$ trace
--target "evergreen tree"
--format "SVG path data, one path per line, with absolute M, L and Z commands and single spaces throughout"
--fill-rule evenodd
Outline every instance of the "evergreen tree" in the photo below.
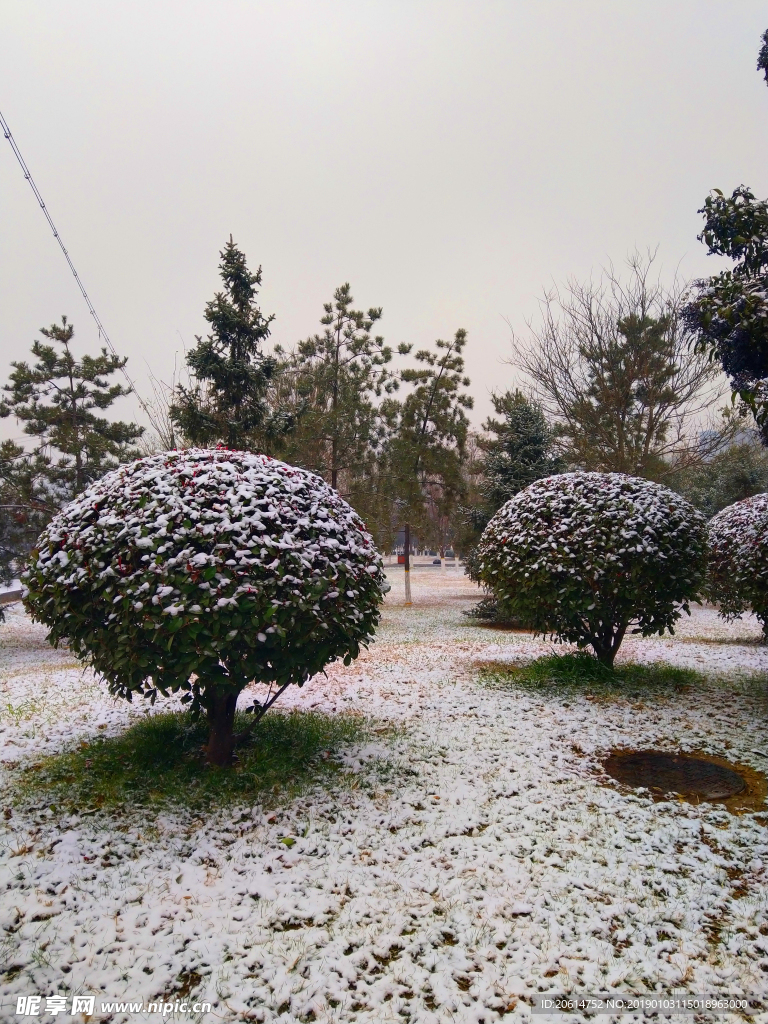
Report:
M 29 450 L 7 440 L 0 448 L 0 570 L 6 578 L 15 571 L 52 515 L 93 481 L 123 461 L 139 456 L 134 446 L 144 429 L 133 423 L 108 420 L 97 414 L 109 408 L 116 399 L 130 394 L 130 388 L 108 382 L 110 377 L 124 367 L 127 360 L 102 350 L 98 356 L 86 355 L 79 359 L 72 353 L 73 326 L 63 316 L 61 323 L 40 330 L 47 343 L 36 339 L 31 348 L 35 363 L 13 362 L 10 383 L 2 387 L 6 395 L 0 403 L 0 417 L 14 416 L 34 443 Z
M 564 463 L 555 451 L 556 437 L 540 405 L 517 390 L 491 395 L 497 418 L 489 417 L 482 426 L 488 435 L 477 442 L 483 453 L 479 460 L 480 482 L 480 499 L 474 506 L 462 508 L 467 529 L 464 538 L 470 549 L 465 560 L 468 574 L 475 582 L 479 581 L 476 547 L 485 528 L 497 511 L 518 493 L 536 480 L 562 472 Z M 521 625 L 492 593 L 467 613 L 470 617 L 493 622 Z
M 480 438 L 478 443 L 483 453 L 479 467 L 482 479 L 480 486 L 481 500 L 476 506 L 465 510 L 468 519 L 476 531 L 475 542 L 494 514 L 511 498 L 536 480 L 561 472 L 563 468 L 562 459 L 554 453 L 555 433 L 548 423 L 541 406 L 517 390 L 491 396 L 497 418 L 488 418 L 482 427 L 491 437 Z
M 765 31 L 761 37 L 762 45 L 758 55 L 757 70 L 764 73 L 766 84 L 768 84 L 768 31 Z
M 717 189 L 707 198 L 701 212 L 705 217 L 704 231 L 697 237 L 706 244 L 710 253 L 727 256 L 736 262 L 734 267 L 708 279 L 697 281 L 695 296 L 685 309 L 687 325 L 696 335 L 698 348 L 720 364 L 730 379 L 733 392 L 756 417 L 764 444 L 768 444 L 768 201 L 758 200 L 746 186 L 739 186 L 729 198 Z
M 668 483 L 709 518 L 731 505 L 750 497 L 768 491 L 768 450 L 761 444 L 758 432 L 746 428 L 735 442 L 704 465 L 675 475 Z
M 455 513 L 465 489 L 463 469 L 468 431 L 468 419 L 465 411 L 472 408 L 474 400 L 463 390 L 471 383 L 464 373 L 463 349 L 466 343 L 466 331 L 459 328 L 452 341 L 436 340 L 436 351 L 421 349 L 414 356 L 420 367 L 402 369 L 400 376 L 402 382 L 414 387 L 402 402 L 384 404 L 389 417 L 391 437 L 387 453 L 394 494 L 399 504 L 400 519 L 415 528 L 422 542 L 427 541 L 443 550 L 451 540 Z M 410 347 L 402 344 L 400 351 L 405 355 Z
M 398 509 L 393 491 L 391 467 L 385 439 L 373 458 L 370 458 L 366 465 L 350 479 L 349 492 L 346 499 L 363 519 L 379 550 L 383 552 L 392 551 L 398 531 Z
M 117 398 L 129 395 L 130 388 L 108 382 L 108 378 L 123 368 L 127 361 L 104 350 L 96 357 L 86 355 L 78 360 L 72 352 L 70 343 L 74 335 L 73 325 L 62 316 L 62 322 L 40 332 L 52 345 L 35 340 L 31 349 L 37 363 L 14 362 L 9 384 L 2 387 L 7 396 L 0 403 L 0 417 L 13 416 L 24 425 L 24 433 L 35 439 L 31 457 L 52 493 L 54 504 L 61 506 L 107 471 L 136 454 L 132 446 L 144 430 L 135 424 L 108 420 L 96 414 L 111 406 Z
M 53 511 L 37 492 L 35 474 L 23 449 L 9 439 L 0 445 L 0 584 L 9 585 L 18 573 L 25 555 L 31 550 L 38 535 L 45 525 Z M 5 621 L 4 610 L 0 607 L 0 622 Z
M 398 385 L 386 368 L 392 357 L 392 351 L 381 336 L 370 334 L 382 314 L 381 308 L 370 308 L 367 313 L 354 309 L 349 283 L 334 290 L 333 302 L 325 303 L 321 324 L 325 329 L 298 344 L 284 364 L 279 393 L 295 414 L 296 427 L 286 438 L 281 452 L 288 461 L 318 473 L 336 489 L 348 496 L 355 490 L 356 479 L 370 474 L 382 442 L 383 429 L 376 400 Z
M 704 214 L 705 226 L 698 238 L 706 244 L 710 254 L 725 255 L 734 261 L 734 267 L 696 283 L 696 293 L 684 312 L 687 323 L 697 336 L 697 348 L 719 363 L 730 379 L 734 400 L 738 397 L 757 420 L 763 444 L 768 445 L 768 201 L 758 200 L 750 189 L 741 184 L 728 198 L 720 189 L 714 189 L 699 212 Z M 768 30 L 761 37 L 762 44 L 757 61 L 757 70 L 762 71 L 768 85 Z
M 204 318 L 212 326 L 208 338 L 197 337 L 197 346 L 187 355 L 187 364 L 195 383 L 192 387 L 176 386 L 176 400 L 171 409 L 171 416 L 187 440 L 196 446 L 209 447 L 221 443 L 232 449 L 266 449 L 288 426 L 286 418 L 279 410 L 271 412 L 268 397 L 277 366 L 275 358 L 262 353 L 262 347 L 269 335 L 274 316 L 264 317 L 255 300 L 261 281 L 261 266 L 255 274 L 249 271 L 245 257 L 231 237 L 221 253 L 220 274 L 224 287 L 205 307 Z
M 48 485 L 48 472 L 51 460 L 39 455 L 31 455 L 13 441 L 7 440 L 0 445 L 0 583 L 7 585 L 19 571 L 20 563 L 26 553 L 31 550 L 37 537 L 57 509 L 57 505 Z

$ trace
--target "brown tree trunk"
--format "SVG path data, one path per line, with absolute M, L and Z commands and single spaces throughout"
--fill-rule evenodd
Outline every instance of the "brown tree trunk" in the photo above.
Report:
M 239 692 L 214 689 L 207 704 L 207 715 L 209 726 L 209 741 L 205 748 L 207 763 L 218 766 L 227 766 L 231 764 L 234 744 L 234 734 L 233 730 L 235 713 Z

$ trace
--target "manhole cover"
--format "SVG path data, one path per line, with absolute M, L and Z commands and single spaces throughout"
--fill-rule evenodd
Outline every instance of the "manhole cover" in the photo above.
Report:
M 634 787 L 642 787 L 664 793 L 673 792 L 706 800 L 724 799 L 742 792 L 745 788 L 745 780 L 734 770 L 698 757 L 657 751 L 630 751 L 613 753 L 602 763 L 606 773 L 618 781 Z

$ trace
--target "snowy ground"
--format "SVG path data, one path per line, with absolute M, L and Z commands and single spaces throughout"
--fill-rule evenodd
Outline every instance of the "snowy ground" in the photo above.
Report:
M 283 704 L 373 715 L 398 724 L 397 738 L 347 752 L 350 769 L 380 757 L 392 767 L 379 786 L 321 788 L 272 815 L 258 805 L 228 809 L 202 821 L 168 812 L 159 818 L 59 817 L 45 809 L 0 820 L 0 1018 L 14 1021 L 17 996 L 92 993 L 102 998 L 146 1001 L 186 993 L 214 1004 L 203 1020 L 487 1022 L 528 1018 L 534 993 L 669 990 L 768 996 L 768 840 L 764 815 L 732 815 L 716 804 L 659 803 L 599 781 L 596 756 L 616 746 L 708 749 L 756 769 L 768 769 L 768 654 L 753 620 L 725 626 L 710 609 L 698 609 L 674 639 L 629 639 L 622 648 L 621 659 L 663 660 L 711 674 L 711 681 L 688 692 L 645 703 L 549 695 L 482 684 L 480 665 L 525 661 L 551 649 L 528 635 L 476 628 L 460 615 L 478 595 L 454 570 L 424 569 L 413 573 L 414 608 L 403 608 L 402 571 L 395 568 L 378 642 L 351 667 L 336 666 Z M 13 765 L 102 731 L 116 732 L 143 709 L 118 704 L 64 652 L 47 649 L 43 633 L 14 606 L 0 630 L 0 739 L 3 745 L 0 802 L 9 807 Z M 151 1019 L 144 1014 L 116 1013 L 114 1021 Z M 278 840 L 296 837 L 290 850 Z

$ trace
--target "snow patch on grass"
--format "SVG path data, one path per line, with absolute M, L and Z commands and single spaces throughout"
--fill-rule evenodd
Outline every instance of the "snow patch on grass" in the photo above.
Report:
M 708 609 L 695 609 L 687 635 L 668 639 L 629 639 L 620 658 L 690 667 L 705 677 L 681 691 L 656 692 L 653 700 L 485 685 L 478 664 L 523 664 L 553 649 L 538 639 L 470 626 L 460 612 L 479 596 L 473 585 L 457 575 L 413 572 L 414 608 L 402 608 L 402 574 L 394 570 L 378 641 L 358 659 L 287 693 L 282 708 L 371 717 L 395 735 L 376 734 L 338 749 L 350 785 L 319 784 L 282 804 L 246 794 L 219 810 L 72 812 L 40 803 L 22 810 L 9 802 L 19 765 L 101 735 L 116 736 L 145 711 L 112 701 L 92 676 L 72 667 L 68 653 L 46 649 L 41 631 L 15 610 L 1 629 L 0 704 L 15 708 L 0 718 L 6 766 L 0 778 L 10 818 L 0 818 L 0 1005 L 12 1017 L 17 994 L 90 993 L 147 1000 L 186 991 L 215 1004 L 206 1021 L 273 1020 L 470 1022 L 528 1018 L 530 997 L 541 991 L 646 991 L 674 986 L 692 992 L 768 994 L 768 924 L 765 816 L 732 816 L 717 805 L 657 802 L 609 783 L 597 773 L 598 757 L 616 746 L 705 749 L 764 770 L 766 699 L 767 651 L 753 644 L 751 623 L 720 624 Z

